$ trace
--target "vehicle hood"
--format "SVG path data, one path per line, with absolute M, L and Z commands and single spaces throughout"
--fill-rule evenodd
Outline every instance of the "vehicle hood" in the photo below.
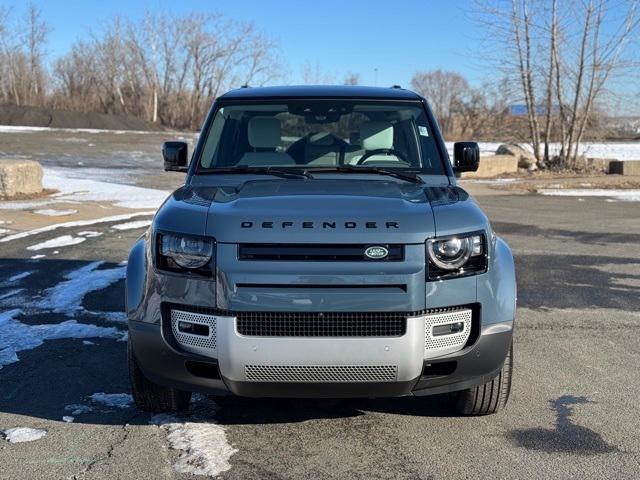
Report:
M 175 192 L 159 210 L 154 225 L 155 229 L 211 236 L 221 243 L 307 243 L 418 244 L 438 234 L 438 218 L 446 231 L 452 228 L 460 229 L 459 222 L 448 217 L 449 210 L 460 221 L 482 227 L 486 219 L 464 191 L 456 186 L 431 187 L 385 180 L 376 181 L 351 179 L 329 180 L 270 180 L 248 181 L 236 187 L 185 186 Z

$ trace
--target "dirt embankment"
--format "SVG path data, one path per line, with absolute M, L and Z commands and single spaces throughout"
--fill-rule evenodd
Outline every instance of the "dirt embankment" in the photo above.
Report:
M 136 117 L 121 115 L 109 115 L 97 113 L 87 113 L 38 107 L 5 104 L 0 106 L 0 125 L 66 128 L 84 128 L 97 129 L 154 131 L 163 130 L 160 126 L 152 124 Z

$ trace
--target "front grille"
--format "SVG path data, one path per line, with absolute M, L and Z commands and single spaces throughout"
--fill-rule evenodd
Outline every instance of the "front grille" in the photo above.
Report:
M 397 378 L 397 365 L 392 365 L 245 365 L 245 374 L 248 381 L 268 382 L 309 383 L 316 383 L 320 382 L 331 383 L 354 382 L 394 382 Z
M 238 260 L 287 261 L 366 261 L 373 262 L 400 261 L 404 259 L 404 245 L 392 245 L 384 244 L 380 245 L 352 244 L 252 244 L 246 243 L 238 245 Z M 387 249 L 388 254 L 385 258 L 377 259 L 371 259 L 365 255 L 365 251 L 372 246 L 380 246 Z
M 333 312 L 325 313 L 303 312 L 237 312 L 236 328 L 239 334 L 247 336 L 294 337 L 398 337 L 406 334 L 406 313 L 392 312 Z

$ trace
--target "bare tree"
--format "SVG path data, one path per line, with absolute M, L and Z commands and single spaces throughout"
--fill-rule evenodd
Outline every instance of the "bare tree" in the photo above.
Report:
M 333 75 L 330 74 L 323 70 L 319 63 L 316 62 L 315 65 L 313 65 L 307 61 L 302 67 L 302 71 L 301 75 L 303 84 L 312 85 L 316 85 L 329 84 L 333 83 Z
M 454 127 L 454 120 L 456 108 L 466 101 L 471 92 L 471 89 L 466 79 L 456 72 L 436 70 L 427 72 L 419 72 L 414 75 L 411 81 L 411 85 L 414 90 L 428 99 L 431 105 L 445 135 L 449 136 L 453 133 Z
M 178 17 L 157 13 L 147 13 L 143 19 L 137 22 L 115 18 L 106 24 L 101 32 L 94 35 L 89 42 L 77 42 L 68 54 L 57 60 L 53 71 L 57 86 L 53 96 L 57 106 L 91 109 L 106 113 L 124 113 L 139 116 L 151 122 L 179 128 L 197 128 L 213 99 L 223 91 L 246 84 L 260 85 L 274 78 L 280 69 L 276 56 L 277 46 L 252 25 L 230 21 L 220 15 L 196 13 Z
M 639 0 L 620 2 L 610 0 L 510 0 L 508 8 L 502 0 L 487 0 L 481 2 L 480 24 L 486 28 L 489 43 L 483 44 L 483 50 L 496 52 L 496 67 L 520 86 L 520 93 L 513 100 L 523 99 L 526 106 L 526 114 L 529 130 L 528 139 L 540 167 L 554 164 L 562 168 L 577 168 L 580 157 L 580 146 L 590 124 L 594 123 L 597 112 L 596 106 L 607 101 L 609 84 L 640 64 L 639 48 L 631 48 L 640 30 Z M 560 148 L 554 150 L 551 144 L 554 140 L 560 142 Z

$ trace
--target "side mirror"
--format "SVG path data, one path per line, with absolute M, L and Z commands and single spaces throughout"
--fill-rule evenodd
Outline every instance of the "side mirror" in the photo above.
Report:
M 174 141 L 164 142 L 162 150 L 164 165 L 164 170 L 168 171 L 187 172 L 187 155 L 188 147 L 185 142 Z
M 454 145 L 454 173 L 467 172 L 474 172 L 478 170 L 480 159 L 480 150 L 478 144 L 475 142 L 456 142 Z

